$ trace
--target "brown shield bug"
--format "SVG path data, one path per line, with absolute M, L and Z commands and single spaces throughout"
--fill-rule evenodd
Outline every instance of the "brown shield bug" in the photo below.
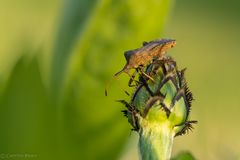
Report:
M 145 76 L 154 81 L 152 78 L 143 71 L 144 67 L 148 65 L 150 63 L 155 59 L 163 59 L 167 50 L 175 46 L 176 44 L 176 40 L 170 39 L 159 39 L 148 42 L 143 42 L 143 46 L 140 48 L 139 48 L 132 50 L 126 51 L 124 54 L 125 58 L 127 62 L 123 69 L 118 72 L 114 74 L 113 78 L 115 78 L 124 72 L 128 74 L 131 78 L 130 80 L 133 80 L 133 76 L 135 75 L 130 75 L 129 72 L 130 69 L 135 69 L 138 71 L 139 71 Z M 108 84 L 105 89 L 105 95 L 107 95 L 107 92 Z

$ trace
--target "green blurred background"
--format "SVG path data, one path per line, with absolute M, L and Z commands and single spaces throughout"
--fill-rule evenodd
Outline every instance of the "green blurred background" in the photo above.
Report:
M 178 63 L 179 68 L 187 67 L 186 77 L 195 98 L 192 109 L 191 118 L 200 121 L 192 133 L 175 139 L 173 151 L 173 155 L 177 155 L 181 151 L 190 151 L 197 159 L 222 160 L 231 160 L 240 159 L 240 139 L 239 117 L 240 77 L 240 59 L 239 30 L 240 2 L 236 0 L 221 1 L 213 0 L 192 1 L 188 0 L 177 1 L 167 0 L 121 0 L 117 1 L 109 0 L 93 0 L 89 1 L 69 0 L 64 1 L 52 0 L 1 0 L 0 5 L 0 143 L 0 159 L 64 159 L 118 159 L 123 160 L 138 159 L 137 142 L 137 133 L 130 133 L 130 126 L 120 112 L 124 107 L 113 101 L 117 99 L 129 99 L 117 86 L 120 82 L 127 90 L 127 76 L 123 75 L 110 88 L 108 97 L 104 97 L 104 87 L 109 78 L 125 64 L 123 51 L 140 47 L 142 42 L 158 38 L 173 38 L 177 40 L 177 46 L 169 52 Z

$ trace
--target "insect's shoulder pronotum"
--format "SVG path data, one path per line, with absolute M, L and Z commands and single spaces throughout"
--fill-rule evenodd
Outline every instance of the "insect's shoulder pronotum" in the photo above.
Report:
M 130 58 L 135 52 L 134 50 L 128 50 L 130 51 L 125 51 L 124 54 L 126 60 L 128 61 Z

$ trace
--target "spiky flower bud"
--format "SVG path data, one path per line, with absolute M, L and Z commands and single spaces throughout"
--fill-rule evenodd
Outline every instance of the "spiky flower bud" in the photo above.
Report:
M 141 156 L 143 160 L 156 160 L 154 159 L 166 160 L 170 159 L 172 146 L 174 137 L 184 134 L 193 128 L 192 124 L 198 121 L 189 121 L 189 115 L 191 107 L 191 103 L 193 99 L 192 94 L 189 90 L 184 75 L 185 69 L 178 71 L 176 63 L 171 57 L 167 57 L 162 60 L 154 60 L 151 64 L 146 67 L 145 73 L 154 79 L 152 80 L 143 75 L 139 74 L 139 81 L 135 90 L 132 95 L 130 104 L 123 100 L 119 102 L 123 102 L 128 109 L 123 111 L 124 115 L 128 118 L 129 123 L 132 125 L 133 129 L 139 133 L 139 145 Z

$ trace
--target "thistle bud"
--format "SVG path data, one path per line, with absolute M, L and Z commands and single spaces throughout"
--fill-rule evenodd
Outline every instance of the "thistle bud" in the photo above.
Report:
M 192 124 L 198 122 L 189 120 L 189 115 L 191 108 L 191 104 L 193 97 L 187 85 L 187 83 L 184 77 L 184 73 L 186 69 L 178 70 L 176 63 L 171 57 L 166 57 L 161 60 L 155 60 L 145 68 L 145 73 L 153 78 L 151 79 L 141 74 L 139 76 L 139 80 L 136 88 L 132 95 L 130 102 L 122 101 L 119 102 L 123 102 L 128 109 L 123 111 L 124 114 L 133 128 L 133 130 L 139 132 L 139 146 L 142 159 L 145 160 L 159 159 L 164 160 L 170 159 L 172 146 L 174 137 L 181 135 L 183 135 L 193 128 Z

